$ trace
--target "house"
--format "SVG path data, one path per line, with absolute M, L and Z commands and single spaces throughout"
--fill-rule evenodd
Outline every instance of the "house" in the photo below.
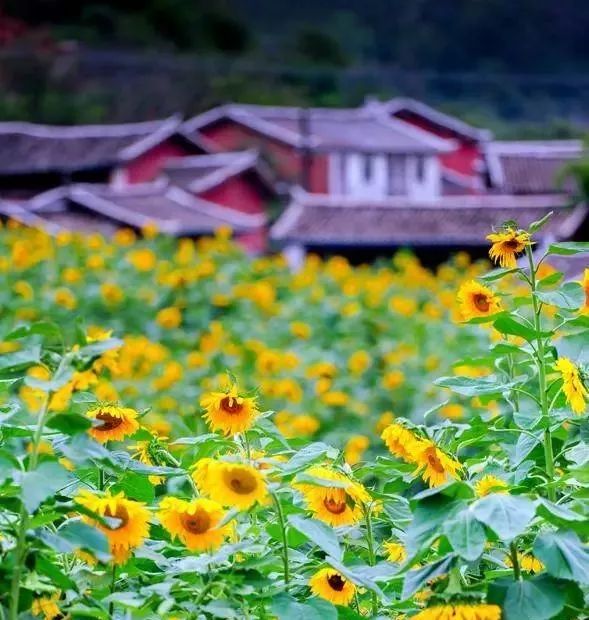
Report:
M 162 176 L 170 183 L 204 200 L 246 213 L 266 213 L 269 205 L 278 199 L 271 170 L 259 157 L 255 149 L 246 151 L 219 153 L 176 158 L 172 158 L 166 161 L 161 171 Z
M 181 131 L 181 119 L 173 117 L 164 120 L 114 125 L 52 126 L 18 122 L 0 123 L 0 197 L 19 199 L 28 198 L 40 192 L 66 184 L 79 182 L 124 184 L 149 181 L 157 176 L 164 161 L 171 157 L 208 153 L 207 148 L 197 134 L 187 137 Z
M 515 220 L 524 227 L 553 211 L 554 215 L 539 235 L 555 240 L 570 239 L 583 228 L 588 209 L 583 205 L 571 207 L 567 196 L 562 194 L 504 195 L 487 194 L 479 195 L 443 196 L 434 202 L 414 200 L 406 197 L 388 197 L 370 200 L 339 196 L 311 194 L 298 189 L 293 192 L 290 204 L 273 226 L 270 233 L 271 240 L 283 248 L 290 261 L 296 265 L 308 251 L 322 255 L 344 254 L 353 261 L 360 262 L 391 254 L 396 249 L 410 247 L 427 260 L 435 264 L 445 259 L 453 252 L 466 248 L 474 255 L 484 256 L 488 249 L 486 235 L 506 220 Z
M 90 231 L 110 235 L 120 228 L 141 229 L 148 224 L 153 224 L 162 232 L 175 236 L 198 237 L 212 235 L 219 227 L 232 229 L 235 239 L 251 253 L 259 253 L 265 246 L 265 234 L 267 219 L 264 214 L 243 213 L 205 200 L 163 181 L 142 184 L 140 183 L 121 188 L 97 184 L 74 184 L 53 189 L 36 196 L 25 203 L 17 205 L 4 200 L 0 213 L 14 213 L 21 219 L 24 211 L 50 226 L 50 231 L 65 230 L 86 232 Z
M 389 116 L 382 111 L 364 108 L 346 109 L 279 107 L 234 104 L 228 104 L 206 112 L 186 122 L 183 129 L 188 136 L 201 135 L 223 152 L 253 148 L 257 149 L 264 160 L 271 165 L 286 187 L 299 184 L 311 192 L 346 196 L 375 197 L 400 195 L 422 200 L 435 200 L 440 194 L 442 181 L 438 155 L 454 150 L 453 142 Z
M 487 175 L 487 184 L 492 191 L 520 194 L 575 192 L 574 180 L 564 174 L 567 165 L 582 157 L 585 148 L 580 140 L 529 140 L 527 141 L 493 141 L 486 144 L 484 153 Z
M 443 194 L 479 193 L 484 190 L 482 173 L 483 169 L 485 146 L 492 138 L 492 133 L 488 130 L 474 127 L 457 118 L 442 112 L 424 103 L 410 98 L 398 97 L 384 102 L 380 102 L 371 98 L 366 101 L 365 108 L 381 111 L 394 118 L 405 122 L 440 138 L 452 140 L 454 145 L 452 150 L 439 154 L 443 180 Z

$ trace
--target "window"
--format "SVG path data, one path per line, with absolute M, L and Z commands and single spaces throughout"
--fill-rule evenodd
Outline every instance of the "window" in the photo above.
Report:
M 423 183 L 425 176 L 425 157 L 422 155 L 418 155 L 416 158 L 416 178 L 418 182 Z
M 363 176 L 365 181 L 367 182 L 371 180 L 373 172 L 373 158 L 371 154 L 365 154 L 363 157 Z

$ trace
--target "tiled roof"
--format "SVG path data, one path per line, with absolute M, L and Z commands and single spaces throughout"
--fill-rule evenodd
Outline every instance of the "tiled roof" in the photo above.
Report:
M 257 151 L 230 152 L 188 157 L 174 158 L 167 161 L 163 170 L 164 175 L 169 179 L 170 183 L 193 193 L 199 193 L 204 192 L 220 185 L 229 179 L 247 172 L 253 173 L 268 194 L 275 194 L 272 175 L 271 171 L 259 159 Z
M 516 220 L 520 226 L 526 226 L 554 210 L 552 220 L 543 230 L 543 234 L 561 238 L 569 237 L 585 218 L 585 207 L 569 208 L 565 196 L 522 196 L 486 195 L 443 196 L 434 203 L 420 203 L 401 198 L 393 198 L 381 201 L 369 201 L 351 200 L 346 197 L 312 195 L 296 192 L 292 202 L 271 230 L 271 237 L 277 241 L 317 245 L 359 245 L 374 246 L 423 245 L 485 245 L 485 235 L 508 220 Z
M 89 212 L 121 225 L 139 228 L 151 222 L 155 223 L 161 231 L 174 235 L 196 235 L 213 233 L 220 226 L 229 226 L 237 231 L 257 229 L 266 222 L 263 216 L 246 214 L 202 200 L 176 187 L 163 183 L 153 183 L 121 189 L 115 189 L 104 186 L 80 184 L 53 190 L 37 196 L 26 205 L 31 212 L 56 222 L 67 222 L 71 220 L 71 213 L 82 211 Z
M 395 116 L 406 113 L 427 119 L 431 123 L 440 127 L 451 131 L 459 136 L 478 141 L 489 141 L 492 137 L 492 133 L 488 130 L 474 127 L 455 117 L 442 112 L 420 101 L 411 98 L 397 97 L 385 102 L 370 100 L 366 102 L 365 106 L 369 108 L 375 108 L 382 107 L 390 114 Z
M 69 171 L 111 166 L 133 159 L 164 140 L 180 131 L 181 123 L 179 118 L 173 117 L 164 120 L 116 125 L 54 126 L 17 122 L 0 123 L 0 175 L 25 174 L 38 172 Z M 195 144 L 195 152 L 206 152 L 205 147 L 201 145 L 202 138 L 196 133 L 190 138 L 182 138 Z
M 486 147 L 485 154 L 491 185 L 499 191 L 506 193 L 522 194 L 531 193 L 571 192 L 575 191 L 574 181 L 570 178 L 559 179 L 560 174 L 567 164 L 579 158 L 583 152 L 583 146 L 580 141 L 572 140 L 563 141 L 555 140 L 553 141 L 537 141 L 491 142 Z M 559 181 L 563 182 L 559 188 Z
M 391 118 L 383 111 L 368 110 L 364 108 L 350 109 L 278 107 L 237 104 L 229 104 L 206 112 L 186 122 L 183 129 L 189 134 L 226 119 L 242 124 L 259 133 L 268 137 L 299 148 L 306 147 L 317 150 L 353 150 L 366 152 L 411 153 L 442 152 L 451 150 L 453 142 L 438 138 L 427 132 L 399 120 Z M 307 129 L 302 129 L 306 123 Z

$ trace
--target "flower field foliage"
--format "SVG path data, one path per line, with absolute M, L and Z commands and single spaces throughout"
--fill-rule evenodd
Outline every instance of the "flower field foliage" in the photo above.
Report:
M 540 221 L 524 232 L 514 222 L 489 233 L 490 253 L 498 268 L 460 254 L 432 273 L 407 252 L 372 266 L 351 267 L 343 258 L 308 258 L 300 272 L 291 273 L 280 256 L 246 259 L 223 230 L 211 239 L 175 241 L 147 226 L 140 238 L 125 229 L 108 241 L 100 236 L 55 236 L 9 222 L 0 233 L 0 397 L 0 619 L 72 618 L 348 620 L 367 618 L 434 620 L 571 620 L 589 617 L 589 425 L 586 413 L 589 358 L 589 282 L 565 281 L 549 260 L 589 251 L 587 243 L 554 243 L 545 254 L 531 253 Z

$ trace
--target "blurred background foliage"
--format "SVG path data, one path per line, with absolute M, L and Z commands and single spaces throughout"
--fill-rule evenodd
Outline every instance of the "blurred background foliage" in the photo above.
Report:
M 588 56 L 585 49 L 589 18 L 585 0 L 521 0 L 516 3 L 505 0 L 372 0 L 366 3 L 355 0 L 302 0 L 286 5 L 272 0 L 105 0 L 80 3 L 67 0 L 6 1 L 0 19 L 18 25 L 18 36 L 0 38 L 0 118 L 54 122 L 133 121 L 179 112 L 190 116 L 223 101 L 330 106 L 357 105 L 369 94 L 384 97 L 402 95 L 420 98 L 471 122 L 492 128 L 499 137 L 564 138 L 585 134 L 589 101 Z

